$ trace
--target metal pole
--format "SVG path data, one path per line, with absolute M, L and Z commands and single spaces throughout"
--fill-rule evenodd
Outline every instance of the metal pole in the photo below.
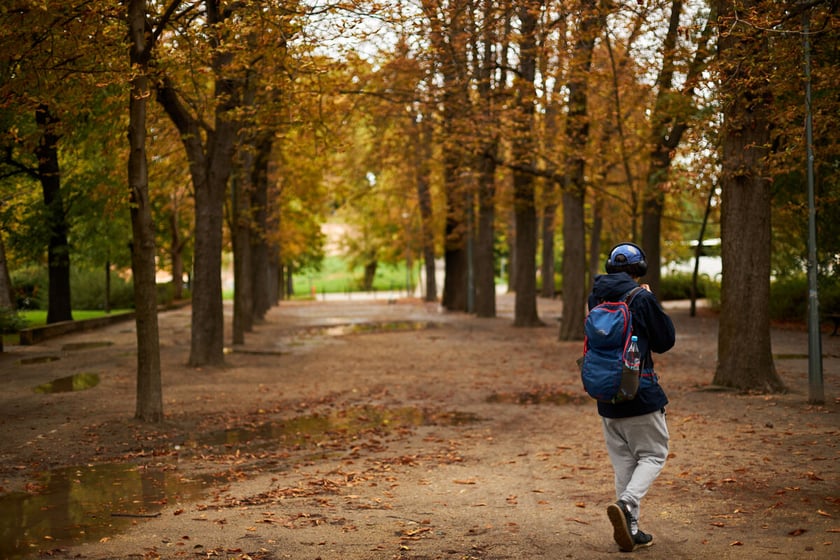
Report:
M 816 239 L 816 216 L 814 190 L 814 184 L 812 128 L 811 93 L 810 47 L 809 38 L 809 8 L 803 11 L 803 24 L 805 75 L 805 84 L 807 167 L 807 179 L 809 214 L 808 226 L 809 230 L 808 243 L 808 282 L 809 286 L 808 301 L 809 363 L 809 403 L 816 404 L 824 404 L 824 390 L 823 381 L 818 289 L 817 276 Z

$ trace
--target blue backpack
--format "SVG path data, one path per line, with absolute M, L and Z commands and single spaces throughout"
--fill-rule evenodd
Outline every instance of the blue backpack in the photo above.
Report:
M 605 301 L 592 308 L 585 319 L 584 330 L 584 356 L 578 360 L 584 389 L 592 397 L 603 402 L 616 403 L 631 400 L 635 397 L 639 383 L 639 372 L 624 368 L 624 355 L 630 343 L 632 334 L 632 316 L 628 305 L 642 288 L 636 287 L 625 294 L 618 302 Z

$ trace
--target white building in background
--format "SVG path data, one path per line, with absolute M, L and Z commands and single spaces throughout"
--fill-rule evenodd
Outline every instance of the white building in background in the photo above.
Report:
M 699 259 L 698 275 L 702 276 L 706 276 L 710 279 L 716 281 L 720 281 L 722 273 L 721 246 L 721 240 L 718 238 L 703 240 L 702 253 Z M 695 239 L 687 243 L 691 248 L 691 257 L 685 259 L 664 263 L 664 275 L 683 273 L 688 274 L 693 274 L 695 266 L 695 251 L 698 243 Z

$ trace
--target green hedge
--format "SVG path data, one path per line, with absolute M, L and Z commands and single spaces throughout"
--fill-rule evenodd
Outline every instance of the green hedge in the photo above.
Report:
M 93 310 L 104 309 L 105 304 L 106 280 L 104 271 L 79 271 L 73 270 L 71 274 L 71 288 L 72 306 L 74 310 Z M 111 308 L 134 308 L 133 283 L 112 272 L 110 276 L 110 295 L 109 299 Z
M 11 275 L 18 309 L 23 310 L 46 310 L 48 306 L 48 298 L 49 284 L 46 270 L 33 267 L 16 271 Z M 82 270 L 72 269 L 71 274 L 71 293 L 73 310 L 103 310 L 105 305 L 105 286 L 106 282 L 104 270 Z M 110 308 L 115 309 L 134 309 L 133 280 L 128 280 L 113 271 L 110 277 Z M 158 304 L 167 304 L 173 301 L 173 288 L 171 283 L 157 284 Z M 190 292 L 186 287 L 183 291 L 183 298 L 190 298 Z
M 690 299 L 691 295 L 692 275 L 685 273 L 679 273 L 661 277 L 660 282 L 660 296 L 661 301 L 670 300 Z M 714 302 L 719 301 L 720 287 L 719 283 L 709 279 L 706 275 L 698 278 L 697 292 L 696 297 L 701 299 L 706 298 L 710 299 Z
M 807 319 L 809 289 L 807 275 L 780 278 L 771 284 L 771 295 L 769 304 L 770 316 L 772 320 L 789 321 L 803 321 Z M 820 311 L 824 313 L 840 313 L 840 280 L 833 278 L 820 280 L 818 287 L 818 295 Z

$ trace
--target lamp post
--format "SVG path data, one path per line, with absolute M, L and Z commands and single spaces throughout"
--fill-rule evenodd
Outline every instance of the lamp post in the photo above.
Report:
M 819 305 L 817 275 L 816 240 L 816 215 L 814 191 L 814 185 L 811 96 L 811 80 L 809 30 L 810 9 L 806 8 L 803 12 L 803 39 L 805 82 L 805 97 L 806 117 L 805 121 L 807 154 L 807 181 L 809 214 L 808 215 L 808 324 L 809 340 L 809 403 L 821 405 L 824 401 L 824 393 L 822 363 L 821 340 L 819 317 Z

